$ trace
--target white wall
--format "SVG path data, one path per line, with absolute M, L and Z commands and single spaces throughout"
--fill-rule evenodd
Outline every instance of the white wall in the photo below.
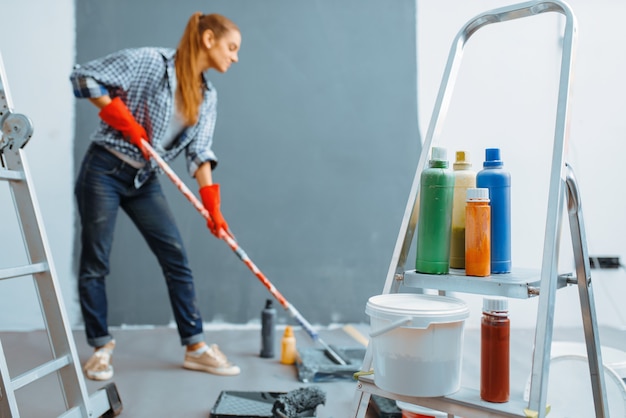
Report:
M 72 259 L 74 232 L 73 164 L 72 152 L 74 121 L 74 102 L 68 77 L 74 61 L 75 39 L 74 0 L 21 0 L 3 3 L 0 12 L 2 23 L 0 27 L 0 48 L 15 112 L 25 114 L 34 122 L 34 135 L 25 148 L 55 268 L 71 323 L 76 324 L 79 318 Z M 42 320 L 31 277 L 0 282 L 0 329 L 5 330 L 42 328 Z M 10 193 L 4 181 L 0 186 L 0 268 L 18 267 L 27 264 Z
M 513 262 L 515 266 L 540 268 L 546 215 L 549 173 L 560 65 L 560 40 L 565 22 L 560 14 L 549 13 L 515 21 L 491 25 L 479 30 L 467 43 L 455 91 L 438 145 L 447 147 L 450 157 L 458 149 L 469 149 L 475 170 L 481 170 L 485 147 L 501 147 L 505 167 L 512 173 L 513 235 Z M 571 135 L 566 160 L 574 167 L 582 198 L 589 255 L 624 255 L 626 224 L 619 219 L 626 208 L 626 199 L 618 186 L 623 178 L 620 168 L 623 162 L 625 122 L 624 111 L 626 56 L 623 46 L 624 37 L 620 20 L 626 10 L 626 3 L 618 0 L 570 0 L 570 5 L 578 21 L 578 43 L 571 100 Z M 433 1 L 418 1 L 418 85 L 421 130 L 425 136 L 452 40 L 465 23 L 479 13 L 516 3 L 502 0 L 449 0 Z M 599 323 L 626 329 L 626 308 L 618 296 L 626 294 L 625 271 L 592 270 Z M 555 326 L 579 326 L 581 322 L 577 289 L 572 287 L 557 293 Z M 511 302 L 511 316 L 518 326 L 531 327 L 535 326 L 537 299 Z M 567 217 L 564 217 L 560 265 L 563 271 L 573 271 L 573 262 Z M 459 294 L 469 302 L 472 312 L 467 326 L 478 326 L 482 297 Z

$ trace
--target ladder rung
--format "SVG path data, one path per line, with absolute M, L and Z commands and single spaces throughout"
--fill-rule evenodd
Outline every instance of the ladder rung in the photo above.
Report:
M 49 374 L 57 371 L 70 364 L 70 357 L 67 355 L 52 360 L 37 367 L 11 380 L 13 386 L 13 390 L 16 390 L 32 382 Z
M 20 171 L 1 169 L 0 170 L 0 180 L 16 180 L 20 181 L 25 179 L 24 172 Z
M 24 266 L 4 269 L 0 269 L 0 280 L 5 279 L 23 276 L 44 272 L 48 271 L 49 267 L 47 262 L 42 262 Z

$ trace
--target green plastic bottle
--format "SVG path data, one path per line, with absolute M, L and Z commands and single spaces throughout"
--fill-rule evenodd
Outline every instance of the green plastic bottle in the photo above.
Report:
M 420 182 L 419 216 L 417 228 L 418 228 L 416 253 L 416 271 L 423 273 L 436 274 L 447 274 L 449 270 L 450 246 L 452 209 L 454 189 L 454 177 L 447 160 L 447 152 L 445 148 L 433 147 L 428 167 L 421 173 Z

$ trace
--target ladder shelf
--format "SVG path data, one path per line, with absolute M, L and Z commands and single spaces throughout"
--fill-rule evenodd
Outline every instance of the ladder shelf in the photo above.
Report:
M 450 269 L 450 274 L 440 275 L 425 274 L 414 271 L 405 271 L 403 275 L 398 275 L 395 280 L 402 280 L 402 285 L 409 287 L 425 289 L 434 289 L 442 291 L 453 291 L 467 293 L 498 296 L 524 299 L 540 295 L 541 272 L 536 269 L 513 268 L 512 273 L 492 275 L 487 277 L 480 277 L 466 276 L 463 269 Z M 560 288 L 575 283 L 575 278 L 572 273 L 558 275 L 556 287 Z
M 440 397 L 420 398 L 394 394 L 383 390 L 377 387 L 374 382 L 373 375 L 366 375 L 359 378 L 358 386 L 357 390 L 367 392 L 390 399 L 394 399 L 418 405 L 438 411 L 444 411 L 453 416 L 460 416 L 464 418 L 484 418 L 488 417 L 517 418 L 527 418 L 523 411 L 527 408 L 527 403 L 520 400 L 511 400 L 505 403 L 490 403 L 484 401 L 480 398 L 478 390 L 469 388 L 463 388 L 451 395 Z
M 403 401 L 448 413 L 449 417 L 461 416 L 465 418 L 520 417 L 545 418 L 547 413 L 547 392 L 555 306 L 555 294 L 558 289 L 571 285 L 578 287 L 596 418 L 605 418 L 609 416 L 602 361 L 580 197 L 576 180 L 572 168 L 564 161 L 564 152 L 568 134 L 568 105 L 576 30 L 576 20 L 570 7 L 560 0 L 536 0 L 488 11 L 469 20 L 458 33 L 452 44 L 417 167 L 382 293 L 399 293 L 401 286 L 437 290 L 444 295 L 446 291 L 500 296 L 523 299 L 538 297 L 538 306 L 530 383 L 529 400 L 512 399 L 502 405 L 481 400 L 477 389 L 463 388 L 449 396 L 433 397 L 409 397 L 385 391 L 376 386 L 372 366 L 372 343 L 368 346 L 358 378 L 353 404 L 355 418 L 364 418 L 372 395 Z M 426 164 L 435 136 L 441 132 L 441 126 L 452 95 L 452 86 L 459 70 L 463 49 L 468 39 L 486 25 L 539 15 L 548 12 L 560 13 L 565 17 L 554 140 L 551 164 L 545 233 L 541 268 L 537 270 L 515 268 L 511 274 L 495 275 L 484 278 L 464 276 L 464 270 L 453 270 L 447 275 L 422 274 L 405 268 L 417 223 L 418 213 L 416 201 L 420 184 L 420 176 Z M 561 275 L 557 270 L 561 220 L 566 208 L 568 215 L 576 272 Z

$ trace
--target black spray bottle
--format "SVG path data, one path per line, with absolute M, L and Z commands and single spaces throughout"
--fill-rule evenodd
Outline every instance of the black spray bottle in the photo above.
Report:
M 275 355 L 274 351 L 275 341 L 275 329 L 276 309 L 272 307 L 272 299 L 267 299 L 265 307 L 262 311 L 261 316 L 261 348 L 260 357 L 265 358 L 273 358 Z

